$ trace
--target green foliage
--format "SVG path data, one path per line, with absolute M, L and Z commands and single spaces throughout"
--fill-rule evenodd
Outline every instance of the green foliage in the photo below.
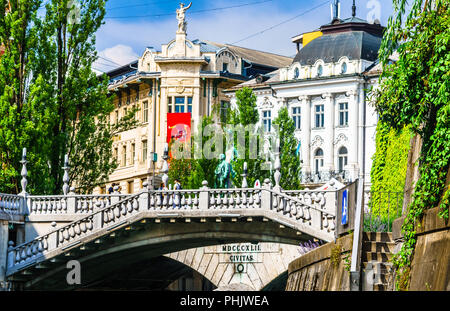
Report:
M 385 218 L 388 216 L 394 217 L 401 212 L 403 196 L 396 193 L 403 193 L 407 167 L 407 161 L 411 135 L 408 128 L 404 128 L 399 131 L 390 128 L 388 124 L 379 122 L 377 126 L 376 145 L 376 151 L 373 158 L 373 163 L 371 173 L 371 180 L 372 184 L 371 188 L 372 194 L 369 204 L 372 214 Z
M 259 151 L 256 159 L 252 159 L 250 155 L 250 149 L 249 145 L 250 135 L 246 130 L 245 135 L 245 155 L 238 155 L 243 158 L 232 161 L 232 167 L 236 174 L 233 180 L 233 184 L 239 187 L 242 181 L 243 167 L 244 162 L 247 162 L 247 170 L 248 168 L 247 181 L 249 186 L 253 186 L 256 180 L 258 180 L 262 183 L 265 178 L 270 178 L 270 170 L 265 170 L 263 165 L 266 160 L 261 157 Z M 259 115 L 256 103 L 257 99 L 252 90 L 246 87 L 236 91 L 237 102 L 236 100 L 237 109 L 230 111 L 232 125 L 240 125 L 244 126 L 255 125 L 259 122 Z M 255 128 L 255 133 L 258 132 L 258 135 L 262 135 L 262 128 Z M 234 137 L 235 141 L 237 141 L 237 137 Z M 260 150 L 263 146 L 258 146 Z
M 301 179 L 301 170 L 299 157 L 296 153 L 298 142 L 294 135 L 295 129 L 294 122 L 290 116 L 286 107 L 280 109 L 277 117 L 273 123 L 280 141 L 281 178 L 280 184 L 283 189 L 290 190 L 295 190 L 300 189 Z
M 330 259 L 331 263 L 334 268 L 338 267 L 341 261 L 342 246 L 340 244 L 336 244 L 331 250 Z
M 200 156 L 186 159 L 184 158 L 172 158 L 169 163 L 170 167 L 169 172 L 169 184 L 173 184 L 175 179 L 178 179 L 184 189 L 199 189 L 202 185 L 202 181 L 207 180 L 209 188 L 214 186 L 214 171 L 219 162 L 219 159 L 207 159 L 201 153 Z M 192 154 L 200 153 L 206 141 L 210 140 L 212 135 L 203 135 L 205 127 L 214 123 L 211 117 L 202 117 L 198 130 L 195 134 L 194 138 L 194 142 L 192 150 Z
M 420 222 L 425 210 L 439 205 L 441 217 L 448 218 L 448 190 L 445 185 L 450 161 L 450 4 L 448 0 L 427 1 L 417 0 L 412 2 L 409 14 L 405 14 L 407 0 L 394 0 L 394 16 L 389 19 L 388 27 L 383 40 L 380 56 L 383 63 L 383 73 L 380 78 L 380 88 L 377 94 L 377 109 L 381 121 L 396 129 L 409 126 L 413 133 L 419 133 L 423 141 L 419 169 L 420 177 L 416 184 L 412 202 L 409 207 L 408 213 L 402 228 L 405 239 L 402 249 L 394 258 L 394 263 L 397 269 L 397 288 L 404 290 L 408 289 L 409 272 L 416 242 L 416 224 Z M 395 48 L 399 54 L 398 61 L 389 65 L 388 59 Z
M 99 79 L 90 67 L 97 57 L 95 47 L 95 33 L 102 24 L 105 13 L 105 0 L 86 0 L 80 1 L 79 23 L 72 23 L 73 8 L 68 7 L 69 0 L 54 0 L 46 2 L 44 14 L 36 14 L 43 1 L 31 0 L 11 0 L 11 13 L 5 14 L 4 9 L 7 1 L 1 0 L 0 5 L 3 10 L 0 14 L 0 41 L 5 47 L 5 53 L 0 60 L 0 112 L 2 116 L 0 129 L 0 156 L 2 164 L 0 175 L 0 192 L 19 192 L 21 148 L 26 147 L 28 152 L 29 192 L 42 194 L 62 192 L 63 163 L 65 153 L 69 154 L 70 166 L 70 179 L 80 192 L 90 192 L 96 186 L 104 183 L 110 174 L 118 166 L 112 155 L 112 140 L 114 135 L 135 125 L 134 116 L 136 109 L 130 109 L 129 114 L 116 124 L 111 125 L 107 118 L 114 108 L 107 91 L 108 79 L 105 75 Z

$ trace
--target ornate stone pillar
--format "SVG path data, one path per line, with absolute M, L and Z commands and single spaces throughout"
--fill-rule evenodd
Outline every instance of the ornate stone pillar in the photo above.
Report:
M 303 95 L 298 98 L 301 102 L 301 148 L 303 164 L 301 165 L 303 175 L 311 173 L 311 156 L 310 152 L 311 134 L 311 100 L 310 96 Z
M 326 93 L 321 96 L 325 99 L 324 111 L 324 115 L 325 121 L 324 119 L 325 134 L 324 141 L 325 139 L 324 148 L 324 170 L 328 172 L 334 170 L 334 147 L 333 143 L 334 139 L 334 112 L 335 108 L 334 101 L 334 95 L 330 93 Z
M 348 114 L 349 112 L 349 138 L 348 161 L 348 165 L 351 181 L 355 180 L 357 177 L 359 167 L 358 166 L 358 156 L 359 152 L 358 143 L 359 113 L 359 107 L 357 99 L 357 89 L 352 89 L 346 93 L 346 96 L 349 97 Z

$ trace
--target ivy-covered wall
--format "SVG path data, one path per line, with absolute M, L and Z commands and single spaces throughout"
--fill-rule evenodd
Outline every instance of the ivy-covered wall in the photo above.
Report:
M 371 190 L 371 198 L 369 202 L 369 206 L 373 215 L 381 215 L 381 217 L 387 217 L 388 213 L 391 218 L 396 216 L 397 212 L 400 214 L 402 205 L 403 195 L 394 192 L 404 192 L 405 179 L 407 167 L 407 161 L 410 144 L 411 135 L 410 130 L 406 127 L 399 131 L 393 129 L 380 121 L 377 126 L 376 145 L 376 151 L 373 157 L 373 163 L 371 173 L 371 179 L 372 183 Z

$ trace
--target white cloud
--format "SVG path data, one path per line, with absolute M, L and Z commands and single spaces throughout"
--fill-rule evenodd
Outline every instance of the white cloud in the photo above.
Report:
M 122 44 L 118 44 L 110 48 L 106 48 L 98 53 L 99 59 L 94 63 L 95 71 L 109 71 L 120 66 L 124 65 L 136 60 L 139 56 L 133 49 L 133 48 L 127 45 Z

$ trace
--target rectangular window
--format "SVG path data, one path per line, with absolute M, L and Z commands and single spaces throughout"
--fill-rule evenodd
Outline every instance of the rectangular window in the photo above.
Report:
M 116 147 L 115 149 L 114 147 L 113 156 L 117 162 L 118 160 L 118 148 Z
M 145 141 L 142 141 L 142 160 L 143 162 L 147 161 L 147 149 L 148 145 L 147 144 L 147 140 L 143 140 Z
M 229 106 L 229 102 L 225 101 L 221 101 L 220 110 L 220 122 L 222 123 L 226 123 L 228 118 Z
M 187 97 L 188 105 L 188 112 L 191 113 L 192 113 L 192 97 Z
M 119 121 L 119 112 L 117 109 L 115 112 L 115 122 L 118 123 Z
M 148 116 L 149 112 L 148 101 L 144 101 L 143 104 L 143 122 L 146 123 L 148 122 Z
M 132 166 L 134 164 L 135 154 L 136 148 L 135 150 L 135 145 L 134 142 L 131 146 L 132 155 L 131 159 L 132 160 L 130 161 Z
M 168 97 L 168 113 L 172 113 L 173 109 L 172 108 L 173 104 L 172 101 L 172 97 Z
M 175 97 L 175 113 L 184 113 L 185 111 L 185 98 L 183 97 Z
M 128 108 L 124 107 L 123 112 L 123 116 L 124 118 L 127 114 L 127 109 Z
M 339 103 L 339 126 L 348 126 L 348 103 Z
M 294 123 L 295 128 L 297 129 L 301 129 L 301 108 L 299 107 L 293 107 L 292 110 L 292 116 Z
M 263 120 L 264 131 L 266 132 L 270 132 L 271 130 L 271 111 L 269 110 L 265 111 L 263 111 L 263 116 L 262 120 Z
M 127 190 L 128 194 L 132 194 L 134 191 L 134 181 L 128 181 L 127 186 L 128 189 Z
M 126 166 L 127 162 L 126 164 L 127 148 L 126 146 L 123 146 L 122 151 L 122 166 Z
M 315 127 L 318 128 L 323 128 L 324 126 L 324 105 L 316 105 L 315 108 Z

